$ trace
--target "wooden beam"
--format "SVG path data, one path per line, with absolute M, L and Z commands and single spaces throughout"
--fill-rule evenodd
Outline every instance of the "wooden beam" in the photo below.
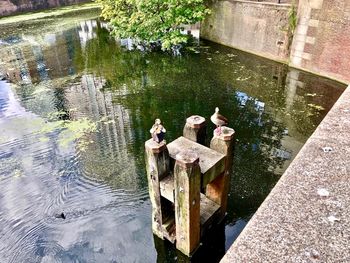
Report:
M 206 134 L 206 122 L 205 118 L 198 115 L 194 115 L 186 119 L 186 123 L 183 130 L 183 136 L 188 139 L 203 145 L 205 144 Z
M 210 144 L 210 148 L 225 155 L 225 168 L 223 173 L 222 173 L 206 186 L 206 196 L 213 201 L 220 205 L 221 208 L 220 215 L 222 219 L 225 215 L 227 208 L 228 193 L 230 188 L 230 184 L 232 168 L 233 161 L 234 139 L 235 131 L 231 128 L 225 127 L 221 127 L 221 133 L 217 134 L 214 130 L 214 135 L 212 139 Z
M 192 141 L 184 137 L 180 137 L 175 140 L 167 145 L 169 152 L 171 158 L 176 159 L 177 154 L 182 151 L 194 151 L 199 157 L 199 165 L 201 170 L 202 176 L 201 188 L 205 189 L 206 184 L 207 184 L 213 180 L 224 171 L 225 167 L 225 155 L 220 152 L 214 150 Z
M 176 155 L 176 161 L 174 169 L 175 195 L 175 211 L 176 233 L 176 247 L 183 253 L 188 256 L 199 246 L 200 242 L 200 179 L 201 175 L 200 171 L 198 155 L 192 151 L 185 151 Z
M 152 229 L 154 234 L 163 239 L 164 238 L 162 225 L 163 221 L 162 216 L 161 197 L 160 190 L 160 181 L 169 174 L 169 154 L 165 142 L 158 143 L 151 139 L 145 142 L 145 153 L 147 176 L 149 191 L 150 198 L 152 205 Z

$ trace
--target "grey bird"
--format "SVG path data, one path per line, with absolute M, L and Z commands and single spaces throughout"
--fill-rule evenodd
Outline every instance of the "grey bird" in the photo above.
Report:
M 227 118 L 219 114 L 219 108 L 217 107 L 215 108 L 215 112 L 210 118 L 213 123 L 217 126 L 219 136 L 221 133 L 221 126 L 229 124 Z

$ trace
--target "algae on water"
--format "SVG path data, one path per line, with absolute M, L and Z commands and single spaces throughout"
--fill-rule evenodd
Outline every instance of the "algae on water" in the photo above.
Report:
M 319 111 L 322 111 L 326 109 L 320 105 L 312 104 L 308 104 L 308 106 Z

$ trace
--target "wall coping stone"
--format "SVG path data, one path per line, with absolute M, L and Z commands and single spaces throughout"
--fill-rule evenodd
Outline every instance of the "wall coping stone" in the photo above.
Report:
M 281 2 L 281 4 L 270 2 L 257 2 L 253 1 L 239 0 L 221 0 L 222 2 L 226 1 L 231 2 L 239 2 L 244 3 L 258 5 L 263 6 L 267 6 L 282 7 L 286 7 L 284 8 L 288 9 L 293 5 L 289 4 L 282 4 Z

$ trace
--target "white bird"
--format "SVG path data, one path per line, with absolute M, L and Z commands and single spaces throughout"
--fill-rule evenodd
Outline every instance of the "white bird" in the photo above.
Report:
M 211 121 L 216 125 L 218 130 L 218 134 L 221 134 L 221 126 L 229 124 L 228 123 L 228 122 L 227 118 L 223 116 L 220 114 L 219 113 L 219 108 L 217 107 L 215 108 L 215 112 L 211 117 Z

